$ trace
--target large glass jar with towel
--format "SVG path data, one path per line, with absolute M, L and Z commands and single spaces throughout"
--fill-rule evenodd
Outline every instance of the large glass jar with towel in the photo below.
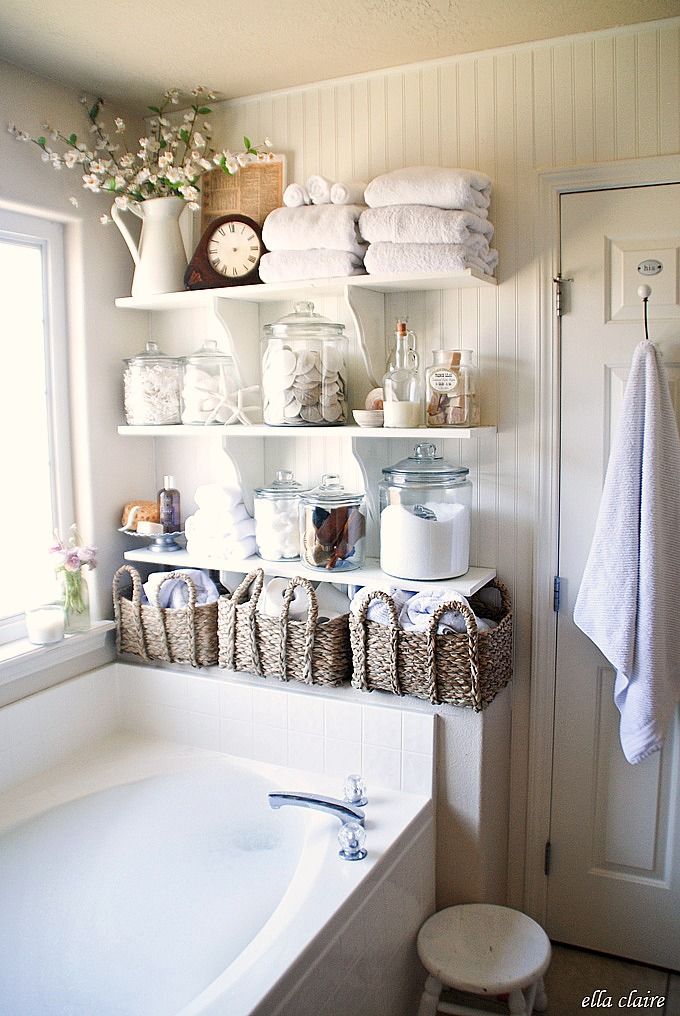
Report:
M 124 373 L 124 406 L 127 425 L 135 426 L 180 424 L 180 384 L 182 365 L 181 358 L 171 357 L 160 350 L 157 342 L 150 340 L 142 351 L 134 356 L 124 360 L 126 367 Z
M 207 340 L 200 348 L 184 359 L 182 375 L 182 423 L 204 425 L 229 423 L 233 418 L 237 403 L 238 383 L 234 361 L 231 356 L 218 350 L 216 340 Z
M 467 572 L 469 565 L 470 529 L 472 486 L 468 478 L 469 468 L 456 466 L 444 460 L 432 443 L 416 444 L 412 455 L 382 470 L 384 479 L 379 483 L 380 519 L 381 568 L 389 574 L 402 579 L 443 579 L 457 577 Z
M 338 476 L 334 474 L 323 474 L 321 485 L 301 495 L 300 516 L 300 532 L 301 558 L 308 567 L 323 570 L 342 571 L 359 568 L 364 564 L 366 519 L 363 494 L 348 492 L 342 485 Z
M 259 556 L 266 560 L 272 561 L 297 559 L 300 555 L 300 537 L 299 520 L 300 498 L 303 488 L 301 484 L 295 480 L 292 471 L 281 469 L 276 471 L 275 478 L 271 485 L 255 489 L 254 496 L 255 537 Z
M 344 425 L 347 419 L 346 342 L 343 324 L 331 321 L 315 312 L 313 302 L 295 303 L 294 312 L 263 328 L 262 373 L 265 424 L 276 426 L 297 426 Z

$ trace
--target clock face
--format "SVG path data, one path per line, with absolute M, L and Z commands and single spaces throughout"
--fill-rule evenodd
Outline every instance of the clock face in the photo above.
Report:
M 258 234 L 248 223 L 241 220 L 224 222 L 216 228 L 208 240 L 206 249 L 209 263 L 215 272 L 226 279 L 232 279 L 244 276 L 255 270 L 259 262 L 261 250 Z

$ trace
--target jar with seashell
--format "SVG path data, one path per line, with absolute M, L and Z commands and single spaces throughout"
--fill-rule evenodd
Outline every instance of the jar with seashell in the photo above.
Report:
M 262 375 L 264 422 L 271 426 L 316 426 L 345 425 L 347 418 L 347 398 L 346 339 L 343 325 L 332 321 L 316 313 L 312 302 L 299 302 L 294 305 L 294 312 L 263 328 Z

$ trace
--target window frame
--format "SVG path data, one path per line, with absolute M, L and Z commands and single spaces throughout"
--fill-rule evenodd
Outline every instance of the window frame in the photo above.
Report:
M 50 483 L 55 527 L 63 534 L 74 519 L 74 495 L 71 434 L 68 328 L 66 299 L 65 228 L 63 223 L 41 216 L 13 211 L 0 206 L 0 242 L 38 247 L 41 252 L 42 272 L 44 348 Z M 0 644 L 25 637 L 26 630 L 23 610 L 0 621 Z

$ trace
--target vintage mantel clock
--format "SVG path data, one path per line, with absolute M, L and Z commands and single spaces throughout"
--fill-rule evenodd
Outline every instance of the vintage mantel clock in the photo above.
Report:
M 190 261 L 184 277 L 185 289 L 196 290 L 257 283 L 261 282 L 258 272 L 259 263 L 264 250 L 261 229 L 255 221 L 244 215 L 234 213 L 221 216 L 208 224 Z

